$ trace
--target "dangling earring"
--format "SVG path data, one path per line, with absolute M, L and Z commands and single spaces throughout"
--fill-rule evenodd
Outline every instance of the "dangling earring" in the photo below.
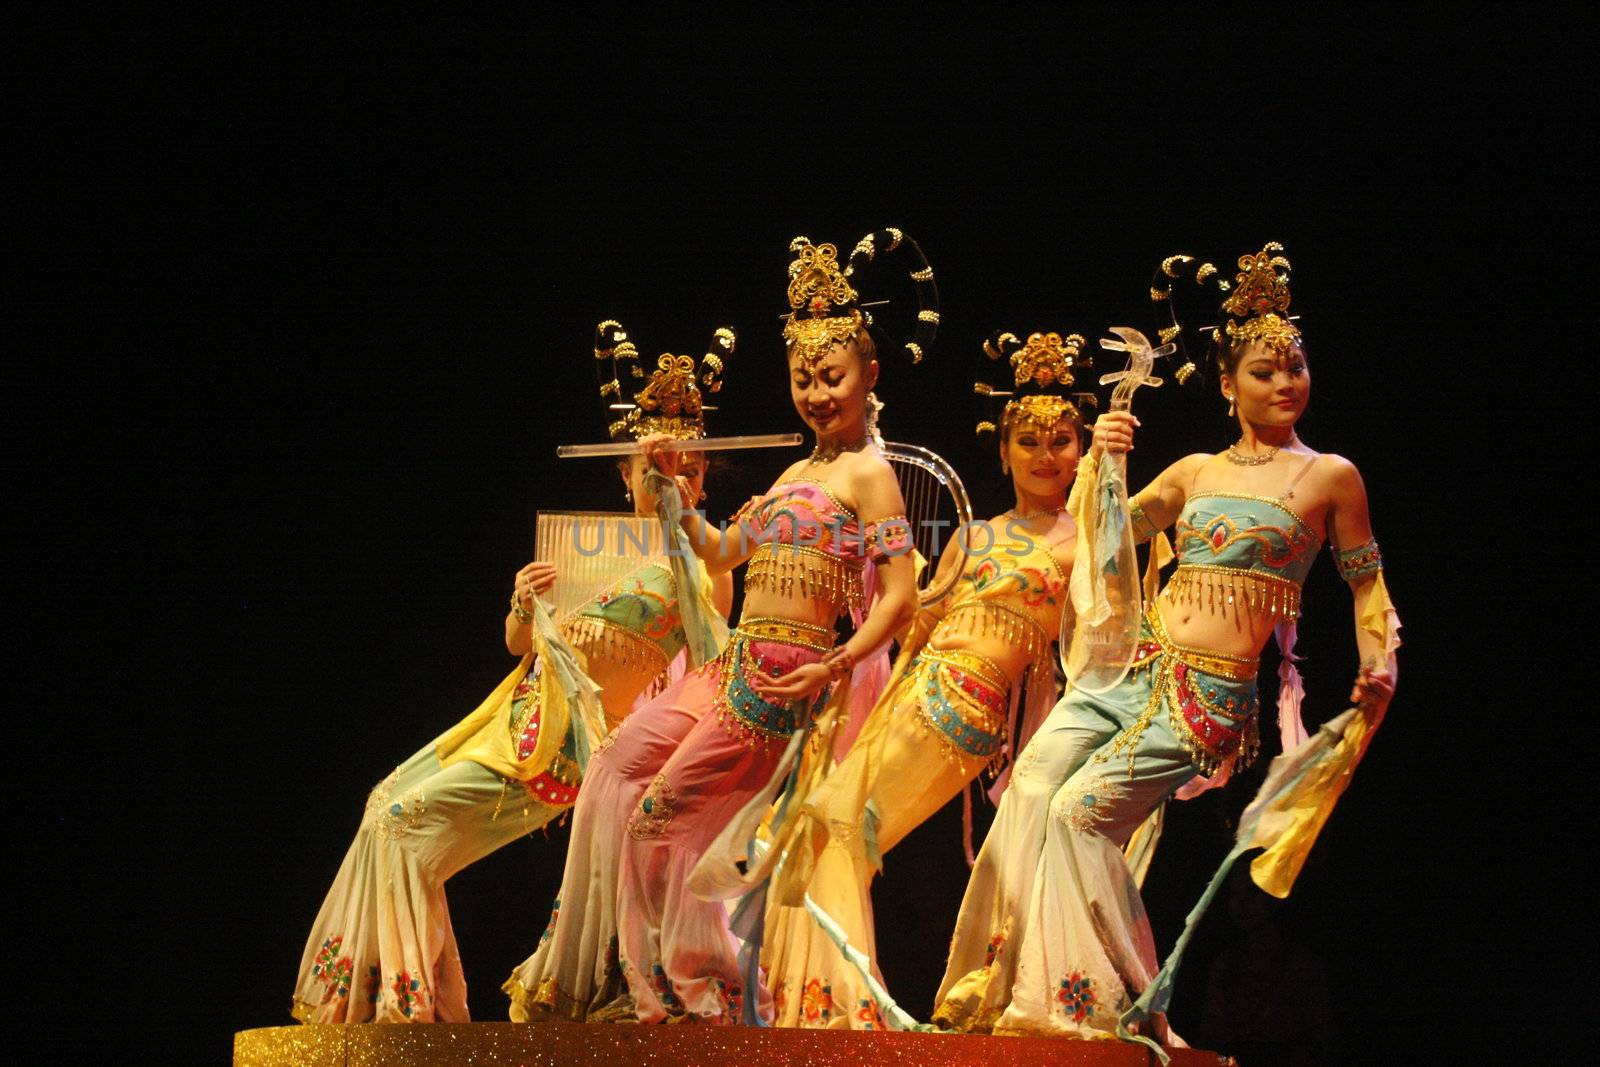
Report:
M 633 495 L 631 491 L 631 487 L 625 489 L 625 498 L 627 502 L 632 503 L 633 499 Z
M 1002 473 L 1009 476 L 1009 461 L 1002 455 L 1001 460 Z
M 874 391 L 868 390 L 865 417 L 865 427 L 866 435 L 877 444 L 881 446 L 883 442 L 878 429 L 878 417 L 885 405 L 879 400 Z
M 1228 398 L 1229 405 L 1228 410 L 1228 417 L 1233 418 L 1235 415 L 1235 398 L 1231 394 Z

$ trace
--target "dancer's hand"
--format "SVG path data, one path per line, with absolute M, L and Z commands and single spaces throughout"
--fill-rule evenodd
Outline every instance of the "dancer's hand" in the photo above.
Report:
M 704 490 L 696 491 L 688 478 L 680 474 L 675 480 L 683 507 L 687 510 L 697 509 L 705 497 Z
M 1128 411 L 1114 411 L 1103 414 L 1097 419 L 1093 429 L 1093 447 L 1105 453 L 1116 454 L 1126 453 L 1133 449 L 1134 428 L 1140 425 L 1139 420 Z
M 514 584 L 514 596 L 527 610 L 532 610 L 534 597 L 547 593 L 553 586 L 556 580 L 556 567 L 550 563 L 535 561 L 529 563 L 517 572 Z
M 1375 668 L 1363 666 L 1357 677 L 1350 696 L 1351 701 L 1364 708 L 1375 711 L 1383 711 L 1388 705 L 1394 693 L 1394 681 L 1392 673 L 1386 668 Z
M 776 679 L 762 671 L 753 671 L 750 677 L 752 688 L 766 700 L 793 700 L 810 697 L 823 690 L 834 678 L 833 672 L 821 662 L 802 665 Z
M 675 441 L 671 435 L 658 433 L 641 438 L 639 442 L 640 448 L 648 463 L 658 471 L 670 478 L 678 477 L 682 454 L 679 450 L 662 447 Z

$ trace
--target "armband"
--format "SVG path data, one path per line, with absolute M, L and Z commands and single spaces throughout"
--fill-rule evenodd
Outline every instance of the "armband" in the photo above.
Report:
M 1140 504 L 1135 500 L 1129 499 L 1129 515 L 1136 543 L 1142 543 L 1150 541 L 1159 531 Z
M 876 563 L 891 557 L 906 554 L 912 547 L 910 522 L 905 515 L 896 515 L 868 524 L 862 532 L 867 557 Z
M 1341 578 L 1348 583 L 1353 583 L 1379 572 L 1383 569 L 1380 551 L 1376 540 L 1370 540 L 1349 550 L 1334 549 L 1333 554 L 1337 569 Z

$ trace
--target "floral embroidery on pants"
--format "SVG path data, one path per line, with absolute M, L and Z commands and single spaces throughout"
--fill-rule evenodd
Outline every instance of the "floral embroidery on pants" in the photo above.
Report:
M 344 940 L 341 934 L 324 940 L 318 953 L 311 974 L 326 987 L 324 1003 L 336 995 L 342 999 L 348 996 L 353 974 L 353 961 L 350 956 L 338 954 Z
M 807 1024 L 827 1024 L 832 1016 L 834 1007 L 831 994 L 831 985 L 818 977 L 807 980 L 803 988 L 801 1013 L 803 1021 Z
M 647 789 L 638 806 L 630 815 L 627 824 L 628 833 L 633 837 L 640 840 L 659 837 L 664 834 L 676 810 L 676 794 L 663 774 L 658 774 Z
M 1060 980 L 1055 998 L 1064 1013 L 1068 1015 L 1074 1023 L 1080 1023 L 1093 1016 L 1097 998 L 1091 978 L 1079 971 L 1074 970 Z
M 736 983 L 730 984 L 719 978 L 712 978 L 709 983 L 713 994 L 722 1006 L 725 1017 L 732 1022 L 738 1022 L 742 1009 L 742 987 Z
M 988 968 L 992 966 L 995 960 L 999 955 L 1007 939 L 1005 933 L 996 933 L 991 938 L 986 949 L 984 967 Z
M 559 896 L 554 902 L 546 927 L 539 940 L 539 944 L 543 945 L 553 938 L 560 912 L 561 902 Z
M 670 1014 L 681 1014 L 684 1010 L 682 1001 L 676 994 L 661 964 L 653 964 L 651 970 L 649 982 L 665 1010 Z
M 396 973 L 390 983 L 390 989 L 393 994 L 395 1005 L 403 1016 L 410 1018 L 414 1012 L 424 1001 L 427 994 L 424 986 L 420 979 L 415 978 L 405 971 Z
M 1108 811 L 1112 804 L 1127 797 L 1128 791 L 1126 786 L 1102 774 L 1072 780 L 1057 793 L 1052 803 L 1052 814 L 1060 822 L 1076 832 L 1092 833 L 1109 818 Z

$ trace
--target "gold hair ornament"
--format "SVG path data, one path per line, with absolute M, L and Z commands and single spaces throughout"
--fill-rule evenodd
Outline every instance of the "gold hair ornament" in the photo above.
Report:
M 641 366 L 637 350 L 621 326 L 613 319 L 597 325 L 595 352 L 597 361 L 612 360 L 612 374 L 608 381 L 602 370 L 600 393 L 611 413 L 624 413 L 609 423 L 608 430 L 612 440 L 636 439 L 659 432 L 680 440 L 704 437 L 704 411 L 712 409 L 703 404 L 703 393 L 715 393 L 721 390 L 723 372 L 737 342 L 733 330 L 718 327 L 697 369 L 694 357 L 664 353 L 657 359 L 656 368 L 647 375 Z M 620 375 L 625 364 L 631 377 L 645 380 L 642 387 L 633 393 L 633 403 L 623 402 Z
M 1065 391 L 1075 382 L 1076 368 L 1090 365 L 1091 359 L 1081 353 L 1086 340 L 1079 334 L 1062 335 L 1055 332 L 1034 332 L 1024 344 L 1013 332 L 998 332 L 984 342 L 983 349 L 990 360 L 1010 362 L 1014 391 L 1000 391 L 981 381 L 973 383 L 976 395 L 995 398 L 1010 397 L 997 419 L 978 422 L 976 432 L 994 431 L 1004 436 L 1016 422 L 1025 422 L 1047 432 L 1065 417 L 1081 425 L 1084 421 L 1079 407 Z M 1075 394 L 1084 403 L 1093 403 L 1092 394 Z
M 791 242 L 790 251 L 797 255 L 788 268 L 789 279 L 788 295 L 791 312 L 784 329 L 784 336 L 790 350 L 807 367 L 813 366 L 826 356 L 836 344 L 845 344 L 869 322 L 864 312 L 854 306 L 859 296 L 837 261 L 838 249 L 832 244 L 816 245 L 802 235 Z
M 1229 338 L 1238 343 L 1263 343 L 1281 355 L 1300 340 L 1301 333 L 1286 315 L 1291 301 L 1289 282 L 1290 262 L 1281 254 L 1283 247 L 1279 242 L 1268 242 L 1260 252 L 1241 256 L 1231 293 L 1221 307 L 1230 317 L 1224 328 Z M 1228 288 L 1225 283 L 1219 282 L 1219 287 Z M 1197 273 L 1197 281 L 1205 280 Z

